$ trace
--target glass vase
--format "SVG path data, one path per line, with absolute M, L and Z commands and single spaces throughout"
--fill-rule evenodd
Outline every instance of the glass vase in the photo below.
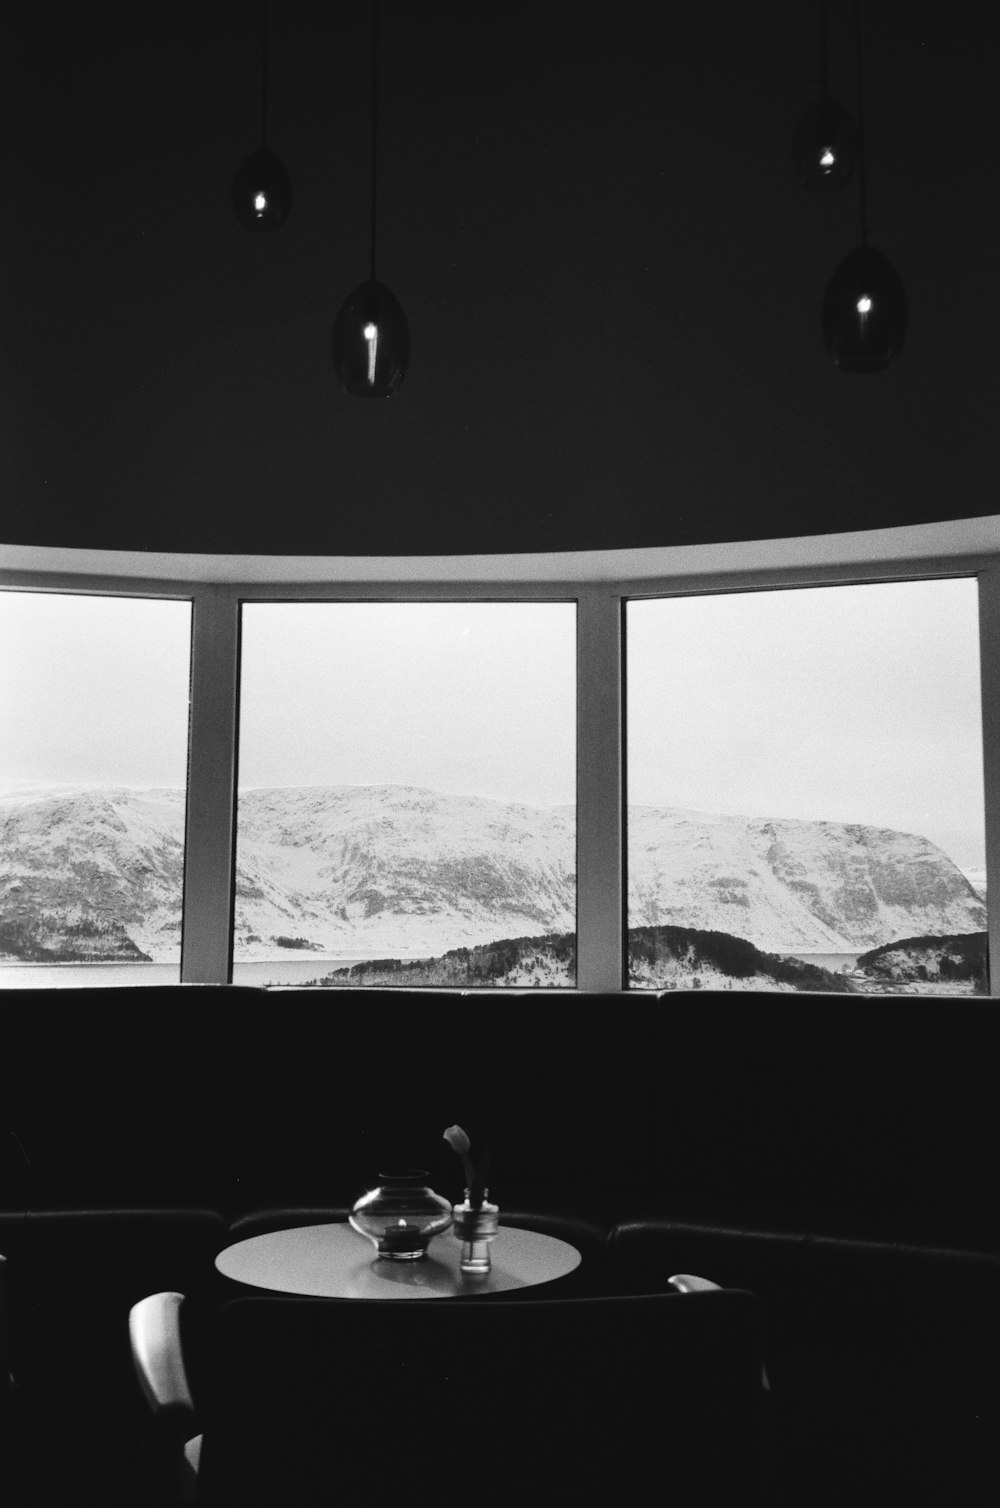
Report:
M 470 1276 L 487 1276 L 491 1267 L 490 1244 L 499 1232 L 499 1207 L 489 1201 L 488 1190 L 484 1188 L 482 1202 L 474 1208 L 470 1199 L 470 1191 L 466 1189 L 463 1202 L 455 1205 L 453 1211 L 453 1233 L 462 1242 L 461 1271 Z
M 427 1187 L 427 1171 L 411 1169 L 378 1173 L 379 1185 L 356 1200 L 348 1220 L 354 1229 L 372 1241 L 378 1256 L 399 1261 L 411 1261 L 424 1257 L 429 1242 L 452 1224 L 452 1209 L 448 1200 Z

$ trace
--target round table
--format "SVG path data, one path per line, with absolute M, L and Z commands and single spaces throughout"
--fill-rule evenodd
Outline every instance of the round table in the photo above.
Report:
M 461 1242 L 449 1231 L 432 1240 L 425 1257 L 407 1262 L 376 1256 L 373 1244 L 344 1221 L 290 1228 L 253 1236 L 234 1243 L 218 1254 L 214 1265 L 223 1276 L 250 1286 L 299 1295 L 355 1299 L 411 1299 L 480 1295 L 508 1291 L 553 1281 L 573 1271 L 581 1262 L 581 1254 L 569 1243 L 537 1232 L 503 1225 L 491 1245 L 491 1268 L 487 1275 L 467 1276 L 460 1269 Z

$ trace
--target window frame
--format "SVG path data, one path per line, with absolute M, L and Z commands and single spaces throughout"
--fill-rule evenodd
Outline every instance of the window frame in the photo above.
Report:
M 24 546 L 0 546 L 0 589 L 183 599 L 193 603 L 191 689 L 181 971 L 183 983 L 227 983 L 231 977 L 239 699 L 239 618 L 243 602 L 273 600 L 515 600 L 574 601 L 577 613 L 577 993 L 644 994 L 627 986 L 624 719 L 624 606 L 637 598 L 962 576 L 978 578 L 987 875 L 1000 873 L 1000 515 L 990 517 L 847 534 L 711 545 L 558 554 L 475 557 L 274 557 L 161 555 Z M 1000 884 L 991 883 L 987 895 L 989 956 L 1000 959 Z M 1000 969 L 990 991 L 1000 996 Z

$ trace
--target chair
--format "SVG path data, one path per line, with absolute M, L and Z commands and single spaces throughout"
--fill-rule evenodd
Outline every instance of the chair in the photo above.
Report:
M 387 1302 L 241 1297 L 224 1306 L 217 1323 L 210 1383 L 195 1411 L 179 1343 L 180 1293 L 156 1293 L 133 1307 L 130 1326 L 136 1373 L 161 1429 L 164 1501 L 305 1505 L 358 1495 L 405 1504 L 433 1495 L 485 1505 L 620 1502 L 648 1494 L 650 1482 L 676 1502 L 758 1502 L 761 1346 L 757 1300 L 749 1292 L 715 1290 L 633 1297 L 586 1297 L 497 1304 L 489 1299 Z M 202 1442 L 187 1437 L 200 1423 Z
M 16 1408 L 9 1469 L 21 1487 L 10 1494 L 10 1506 L 96 1503 L 133 1508 L 144 1502 L 149 1469 L 149 1438 L 157 1433 L 136 1386 L 126 1323 L 131 1306 L 144 1295 L 175 1282 L 188 1293 L 183 1332 L 188 1373 L 198 1388 L 206 1370 L 214 1316 L 219 1304 L 212 1259 L 224 1241 L 224 1223 L 216 1211 L 174 1208 L 170 1209 L 31 1210 L 0 1215 L 0 1250 L 6 1250 L 9 1341 L 17 1377 Z M 114 1437 L 114 1448 L 102 1449 L 97 1442 Z
M 888 1243 L 638 1219 L 619 1223 L 610 1242 L 611 1277 L 620 1292 L 653 1292 L 676 1266 L 690 1266 L 711 1272 L 725 1284 L 743 1284 L 759 1296 L 767 1343 L 767 1367 L 773 1390 L 766 1409 L 771 1502 L 778 1508 L 831 1508 L 844 1503 L 906 1502 L 909 1508 L 935 1508 L 942 1503 L 974 1508 L 996 1496 L 996 1442 L 1000 1428 L 1000 1259 L 989 1254 Z

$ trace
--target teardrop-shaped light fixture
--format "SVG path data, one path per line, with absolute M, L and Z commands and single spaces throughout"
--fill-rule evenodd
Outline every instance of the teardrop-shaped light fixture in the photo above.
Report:
M 829 95 L 828 87 L 826 1 L 820 0 L 819 12 L 821 61 L 821 94 L 819 100 L 807 109 L 799 120 L 793 139 L 793 161 L 795 169 L 804 187 L 813 191 L 828 192 L 843 188 L 851 178 L 856 164 L 858 145 L 857 127 L 847 109 Z
M 410 335 L 403 310 L 391 292 L 377 281 L 371 280 L 360 285 L 349 297 L 340 310 L 334 325 L 332 343 L 335 368 L 339 379 L 346 391 L 354 396 L 387 397 L 395 393 L 403 379 L 410 354 Z
M 271 232 L 281 227 L 291 208 L 291 186 L 288 172 L 266 145 L 267 113 L 268 30 L 268 2 L 262 0 L 261 75 L 261 145 L 241 163 L 234 177 L 232 187 L 233 206 L 237 218 L 246 229 L 257 232 Z
M 853 119 L 845 107 L 825 93 L 820 99 L 805 111 L 797 126 L 793 142 L 793 160 L 796 172 L 804 188 L 821 192 L 834 191 L 845 187 L 853 174 L 857 158 L 857 129 Z
M 372 2 L 371 82 L 370 276 L 348 298 L 338 313 L 332 332 L 332 349 L 335 371 L 346 392 L 360 397 L 390 397 L 397 391 L 406 373 L 410 354 L 410 335 L 405 315 L 395 296 L 375 278 L 376 196 L 378 0 Z
M 247 229 L 257 231 L 273 231 L 280 227 L 287 215 L 291 204 L 291 187 L 288 173 L 282 164 L 266 146 L 261 146 L 258 150 L 249 155 L 239 167 L 233 181 L 233 203 L 236 216 Z
M 886 368 L 898 352 L 906 333 L 908 312 L 905 292 L 899 275 L 885 256 L 874 247 L 864 244 L 848 254 L 838 266 L 829 282 L 823 304 L 822 321 L 824 338 L 831 357 L 842 371 L 861 373 L 874 372 Z
M 859 188 L 861 245 L 845 257 L 834 271 L 827 288 L 822 311 L 822 331 L 829 355 L 842 372 L 871 373 L 887 368 L 899 352 L 907 331 L 908 307 L 902 281 L 887 257 L 868 244 L 860 0 L 855 1 L 858 97 Z

